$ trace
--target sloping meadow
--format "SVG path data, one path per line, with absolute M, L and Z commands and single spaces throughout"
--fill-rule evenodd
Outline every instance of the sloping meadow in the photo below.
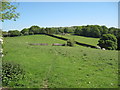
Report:
M 66 34 L 68 35 L 57 35 L 55 36 L 63 37 L 68 39 L 72 39 L 81 43 L 87 44 L 90 45 L 97 46 L 98 42 L 98 40 L 101 38 L 97 38 L 87 37 L 81 36 Z
M 31 36 L 11 37 L 4 38 L 4 44 L 3 46 L 4 50 L 4 54 L 3 61 L 8 61 L 20 64 L 21 68 L 23 68 L 25 72 L 25 78 L 21 80 L 15 81 L 10 81 L 13 82 L 6 87 L 10 87 L 33 88 L 117 88 L 118 86 L 118 51 L 102 50 L 89 48 L 77 45 L 73 47 L 63 46 L 52 46 L 53 43 L 58 43 L 62 44 L 66 43 L 65 41 L 54 38 L 49 36 L 43 35 L 31 35 Z M 45 46 L 35 45 L 28 45 L 31 43 L 47 43 L 49 44 Z

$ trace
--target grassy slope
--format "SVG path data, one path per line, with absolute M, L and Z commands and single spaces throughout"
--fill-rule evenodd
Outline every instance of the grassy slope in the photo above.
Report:
M 28 43 L 66 43 L 63 41 L 52 37 L 41 35 L 36 35 L 32 36 L 29 36 L 5 38 L 4 41 L 4 53 L 8 53 L 4 56 L 3 60 L 13 61 L 22 65 L 26 71 L 26 80 L 17 82 L 26 85 L 23 87 L 37 87 L 42 88 L 47 87 L 56 88 L 54 87 L 61 88 L 69 87 L 78 88 L 95 88 L 93 87 L 102 88 L 108 88 L 117 87 L 117 83 L 118 77 L 117 72 L 118 68 L 117 67 L 118 59 L 118 55 L 117 51 L 108 51 L 93 49 L 85 47 L 79 46 L 74 47 L 54 46 L 29 46 Z
M 70 39 L 74 39 L 76 41 L 87 44 L 97 46 L 99 38 L 93 38 L 80 36 L 72 35 L 55 35 L 57 36 L 64 37 Z

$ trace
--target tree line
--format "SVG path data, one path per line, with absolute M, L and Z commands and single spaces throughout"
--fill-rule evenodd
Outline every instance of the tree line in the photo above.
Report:
M 28 35 L 43 34 L 60 34 L 64 35 L 67 34 L 78 35 L 87 37 L 100 38 L 105 34 L 113 34 L 117 39 L 118 47 L 120 50 L 120 30 L 119 28 L 111 27 L 109 28 L 105 26 L 95 25 L 87 25 L 85 26 L 79 26 L 63 27 L 47 27 L 45 28 L 37 26 L 32 26 L 29 28 L 24 28 L 24 29 L 20 31 L 16 30 L 11 30 L 7 32 L 8 31 L 2 31 L 3 36 L 6 37 L 12 37 L 19 36 Z
M 7 32 L 5 31 L 3 31 L 3 36 L 5 37 L 9 36 L 11 37 L 24 35 L 28 35 L 41 34 L 71 34 L 83 36 L 90 37 L 99 38 L 104 34 L 112 34 L 118 37 L 118 33 L 120 33 L 120 29 L 114 27 L 108 28 L 106 26 L 92 25 L 88 25 L 86 26 L 80 26 L 64 27 L 51 27 L 47 28 L 49 27 L 43 28 L 42 26 L 42 28 L 38 26 L 32 26 L 29 28 L 24 28 L 24 29 L 20 31 L 16 30 L 11 30 Z

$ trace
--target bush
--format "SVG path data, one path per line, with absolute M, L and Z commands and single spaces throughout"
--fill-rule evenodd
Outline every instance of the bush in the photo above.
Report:
M 117 48 L 117 39 L 114 35 L 110 34 L 104 34 L 98 42 L 99 42 L 98 45 L 102 48 L 104 48 L 110 50 L 116 50 Z
M 16 86 L 12 84 L 16 84 L 18 83 L 14 83 L 17 81 L 24 78 L 25 74 L 25 71 L 21 68 L 19 64 L 16 64 L 12 62 L 4 61 L 2 63 L 2 86 L 11 86 L 11 84 L 14 86 Z
M 67 46 L 69 46 L 73 47 L 75 43 L 75 41 L 70 39 L 68 40 L 67 41 Z

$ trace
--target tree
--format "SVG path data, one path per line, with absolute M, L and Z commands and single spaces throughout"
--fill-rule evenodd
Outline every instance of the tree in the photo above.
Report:
M 4 21 L 5 20 L 9 20 L 13 19 L 15 22 L 16 20 L 19 16 L 19 12 L 18 14 L 15 10 L 17 9 L 17 6 L 16 6 L 7 0 L 1 0 L 0 3 L 2 7 L 2 9 L 0 11 L 1 11 L 0 14 L 1 15 L 3 16 L 0 18 L 0 19 L 3 23 Z
M 59 28 L 55 28 L 55 34 L 60 34 L 59 30 L 57 29 Z
M 100 34 L 100 38 L 103 34 L 103 28 L 101 26 L 97 25 L 94 25 L 99 29 Z
M 4 31 L 2 31 L 3 38 L 4 37 L 8 37 L 8 32 Z
M 64 29 L 64 33 L 68 33 L 68 27 L 65 27 Z
M 86 29 L 86 33 L 85 36 L 91 36 L 91 28 L 88 24 L 85 29 Z
M 82 34 L 83 36 L 87 36 L 87 30 L 86 26 L 82 26 Z
M 67 41 L 67 46 L 69 46 L 73 47 L 75 43 L 75 41 L 70 39 L 68 40 Z
M 40 27 L 38 26 L 31 26 L 29 30 L 29 32 L 33 32 L 35 34 L 40 34 Z
M 101 26 L 103 31 L 101 32 L 102 36 L 104 34 L 108 34 L 108 28 L 105 26 Z
M 54 34 L 56 30 L 53 26 L 50 30 L 49 28 L 50 31 L 49 32 L 50 34 Z
M 74 32 L 72 28 L 70 27 L 65 27 L 64 29 L 64 33 L 73 33 Z
M 59 27 L 58 30 L 60 33 L 64 33 L 64 27 Z
M 97 25 L 89 25 L 90 29 L 89 33 L 87 30 L 88 34 L 87 32 L 88 36 L 89 36 L 97 38 L 101 36 L 101 35 L 100 31 Z
M 99 29 L 95 26 L 93 26 L 92 31 L 92 36 L 96 38 L 100 37 L 101 35 Z
M 117 39 L 114 35 L 110 34 L 104 34 L 98 42 L 99 42 L 98 45 L 102 48 L 104 48 L 110 50 L 116 50 L 117 48 Z
M 25 29 L 21 30 L 21 33 L 24 35 L 29 35 L 29 29 L 27 28 L 23 28 Z
M 51 32 L 51 28 L 46 28 L 48 27 L 45 28 L 46 34 L 53 34 Z
M 9 36 L 11 37 L 20 36 L 21 34 L 18 30 L 14 30 L 12 31 L 8 31 Z
M 109 29 L 108 33 L 113 34 L 116 36 L 117 36 L 118 30 L 117 28 L 112 27 L 110 28 Z
M 75 31 L 74 32 L 75 35 L 82 35 L 82 27 L 76 27 Z
M 45 34 L 46 33 L 45 28 L 40 28 L 40 34 Z
M 29 35 L 34 35 L 34 32 L 30 31 L 29 30 Z

